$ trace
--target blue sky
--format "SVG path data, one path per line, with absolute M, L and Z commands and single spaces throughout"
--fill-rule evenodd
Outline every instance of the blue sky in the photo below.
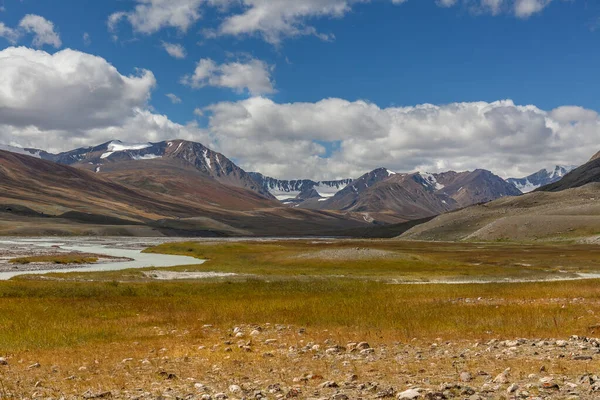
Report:
M 344 135 L 319 134 L 321 127 L 310 126 L 306 132 L 283 126 L 265 141 L 271 153 L 280 152 L 288 144 L 305 159 L 284 167 L 285 156 L 265 161 L 264 149 L 254 153 L 225 144 L 242 138 L 228 126 L 241 124 L 249 130 L 264 128 L 265 120 L 241 122 L 227 110 L 216 111 L 205 107 L 226 104 L 240 104 L 250 111 L 249 102 L 257 98 L 268 100 L 275 111 L 263 112 L 266 119 L 286 104 L 300 107 L 304 102 L 317 110 L 307 118 L 320 121 L 320 102 L 334 97 L 354 105 L 362 101 L 383 111 L 429 103 L 442 107 L 455 103 L 491 103 L 510 98 L 515 106 L 532 105 L 543 114 L 564 106 L 578 106 L 578 110 L 599 111 L 600 29 L 600 3 L 583 0 L 495 0 L 503 6 L 495 10 L 483 6 L 491 0 L 444 1 L 446 6 L 432 0 L 408 0 L 396 5 L 390 0 L 297 0 L 316 10 L 312 15 L 293 14 L 283 21 L 289 25 L 281 29 L 267 24 L 234 33 L 218 32 L 229 18 L 269 4 L 259 0 L 215 0 L 229 7 L 217 10 L 202 0 L 176 0 L 180 4 L 188 4 L 201 18 L 136 23 L 128 20 L 137 6 L 164 7 L 164 0 L 59 0 L 0 0 L 0 23 L 15 31 L 26 14 L 38 15 L 53 24 L 62 44 L 31 45 L 36 29 L 20 32 L 18 39 L 0 37 L 0 50 L 19 44 L 53 54 L 67 48 L 103 58 L 125 76 L 136 74 L 137 67 L 153 73 L 156 83 L 148 92 L 147 110 L 188 128 L 189 137 L 190 122 L 197 121 L 197 136 L 250 169 L 260 168 L 272 174 L 289 176 L 295 170 L 317 178 L 359 173 L 381 159 L 399 169 L 473 168 L 468 152 L 459 156 L 460 145 L 451 141 L 459 149 L 451 154 L 428 154 L 424 145 L 407 148 L 411 138 L 398 138 L 399 133 L 410 136 L 420 132 L 407 129 L 411 122 L 389 128 L 386 134 L 365 134 L 363 139 L 384 147 L 400 143 L 406 154 L 391 153 L 349 166 L 362 152 L 349 147 L 361 137 L 360 132 Z M 191 76 L 201 58 L 213 60 L 212 76 L 223 77 L 222 67 L 231 63 L 246 65 L 256 60 L 271 89 L 249 90 L 247 80 L 230 85 L 205 80 L 199 85 L 181 83 L 184 76 Z M 584 161 L 584 149 L 569 157 L 566 153 L 525 163 L 527 152 L 509 162 L 482 165 L 506 174 L 528 172 L 544 162 L 578 163 Z M 523 121 L 511 121 L 504 136 L 522 144 L 530 143 L 517 135 L 531 135 L 526 139 L 537 143 L 541 136 L 549 140 L 543 154 L 556 154 L 558 143 L 545 132 L 528 133 Z M 164 42 L 183 46 L 186 58 L 174 58 L 163 49 Z M 83 128 L 70 134 L 76 144 L 95 139 Z M 532 8 L 525 16 L 517 12 L 518 3 L 531 3 Z M 514 156 L 511 146 L 502 141 L 503 151 L 498 157 Z M 109 16 L 125 12 L 112 29 L 108 25 Z M 334 110 L 322 127 L 335 123 L 340 113 Z M 265 140 L 260 131 L 242 139 Z M 369 115 L 378 129 L 387 123 Z M 327 11 L 327 5 L 344 7 L 342 12 Z M 175 94 L 182 102 L 173 103 L 166 94 Z M 443 145 L 449 138 L 437 137 L 430 139 Z M 485 142 L 487 133 L 470 133 Z M 476 122 L 460 120 L 461 128 Z M 558 123 L 572 123 L 572 116 Z M 193 111 L 203 109 L 201 118 Z M 552 134 L 565 137 L 565 131 Z M 389 162 L 401 158 L 411 161 Z M 511 126 L 521 127 L 510 133 Z M 389 142 L 379 142 L 385 135 Z M 89 43 L 82 38 L 87 32 Z M 253 117 L 260 113 L 254 108 Z

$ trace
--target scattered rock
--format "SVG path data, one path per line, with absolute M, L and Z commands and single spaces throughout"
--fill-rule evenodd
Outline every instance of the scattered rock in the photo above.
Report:
M 420 396 L 420 389 L 409 389 L 407 390 L 402 392 L 398 394 L 397 399 L 400 400 L 411 400 L 418 399 Z
M 460 380 L 463 382 L 469 382 L 472 380 L 472 376 L 471 373 L 465 371 L 460 374 Z
M 519 389 L 519 387 L 516 383 L 512 383 L 507 389 L 507 393 L 511 394 L 515 392 Z
M 494 378 L 493 383 L 504 384 L 508 383 L 509 381 L 508 377 L 510 372 L 510 368 L 507 368 L 505 371 L 499 374 Z

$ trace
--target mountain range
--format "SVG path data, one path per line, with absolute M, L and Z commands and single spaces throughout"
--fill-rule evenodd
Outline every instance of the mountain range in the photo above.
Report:
M 554 182 L 568 172 L 568 168 L 556 166 L 553 171 L 543 170 L 526 178 L 504 180 L 487 170 L 435 173 L 397 173 L 385 168 L 378 168 L 358 178 L 326 181 L 301 180 L 279 180 L 254 172 L 246 172 L 225 156 L 198 143 L 181 140 L 173 140 L 154 143 L 126 143 L 116 140 L 97 145 L 54 154 L 42 150 L 0 146 L 0 166 L 6 171 L 0 178 L 4 193 L 0 198 L 1 205 L 31 217 L 73 218 L 107 227 L 109 221 L 119 221 L 119 227 L 133 224 L 130 232 L 149 229 L 158 234 L 279 235 L 334 234 L 339 231 L 425 219 L 472 205 L 523 194 L 519 190 Z M 57 181 L 56 176 L 69 177 Z
M 264 191 L 268 192 L 279 200 L 289 204 L 296 203 L 312 198 L 326 198 L 331 197 L 348 185 L 354 180 L 350 178 L 338 180 L 326 181 L 315 181 L 307 179 L 293 180 L 282 180 L 265 176 L 259 173 L 251 172 L 250 175 L 255 182 L 257 182 Z
M 599 241 L 600 223 L 600 158 L 597 154 L 589 162 L 565 174 L 561 179 L 518 197 L 509 197 L 470 207 L 438 216 L 403 233 L 399 238 L 409 240 L 431 240 L 454 241 L 460 240 L 525 241 L 543 240 L 560 241 L 582 240 L 587 243 Z M 546 172 L 541 176 L 549 176 Z

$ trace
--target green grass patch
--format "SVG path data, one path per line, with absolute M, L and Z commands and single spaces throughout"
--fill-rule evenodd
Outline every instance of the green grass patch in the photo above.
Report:
M 253 242 L 223 243 L 170 243 L 147 249 L 146 252 L 192 256 L 207 260 L 205 264 L 194 267 L 171 268 L 177 270 L 215 271 L 276 277 L 329 276 L 424 281 L 446 279 L 476 280 L 481 279 L 539 279 L 548 278 L 564 271 L 573 273 L 600 271 L 600 249 L 595 246 L 557 245 L 529 245 L 482 243 L 433 243 L 390 241 L 282 241 L 270 243 Z
M 25 265 L 33 263 L 45 263 L 65 265 L 74 264 L 89 264 L 94 263 L 98 261 L 98 257 L 84 256 L 77 254 L 72 255 L 46 255 L 40 256 L 22 257 L 11 259 L 9 263 L 16 264 Z

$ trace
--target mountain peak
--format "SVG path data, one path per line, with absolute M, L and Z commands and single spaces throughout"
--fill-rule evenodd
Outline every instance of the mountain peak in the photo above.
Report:
M 567 166 L 561 165 L 557 165 L 544 168 L 524 178 L 510 178 L 506 181 L 512 184 L 523 193 L 527 193 L 535 190 L 543 186 L 557 182 L 560 180 L 567 174 L 576 168 L 576 166 L 568 165 Z

